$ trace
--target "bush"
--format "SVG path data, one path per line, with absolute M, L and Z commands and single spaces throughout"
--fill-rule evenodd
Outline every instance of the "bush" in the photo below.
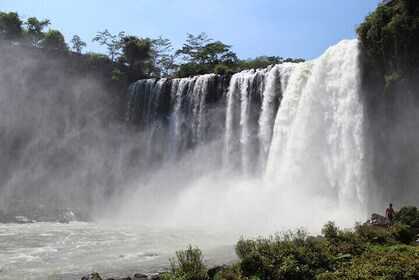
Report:
M 214 280 L 240 280 L 242 279 L 240 270 L 238 266 L 233 266 L 231 267 L 225 267 L 221 268 L 221 270 L 216 273 L 214 277 Z
M 230 75 L 234 74 L 234 70 L 228 67 L 227 65 L 223 64 L 218 64 L 214 67 L 214 71 L 212 71 L 216 74 L 222 75 L 226 74 Z
M 377 69 L 381 72 L 381 76 L 385 84 L 385 88 L 389 90 L 394 87 L 407 85 L 416 82 L 419 64 L 419 44 L 416 42 L 419 34 L 419 2 L 416 0 L 401 0 L 392 5 L 385 5 L 378 8 L 375 12 L 371 13 L 361 25 L 357 28 L 357 32 L 362 44 L 364 52 L 369 61 L 373 63 Z
M 419 211 L 416 207 L 412 206 L 403 206 L 395 215 L 395 221 L 397 221 L 405 224 L 411 227 L 415 228 L 419 228 Z
M 410 280 L 419 279 L 419 247 L 416 247 L 404 245 L 396 245 L 392 246 L 373 246 L 370 251 L 354 258 L 352 260 L 348 265 L 342 266 L 334 272 L 326 272 L 318 276 L 318 280 L 324 280 L 345 279 L 349 280 L 356 279 L 385 279 Z
M 202 251 L 198 248 L 193 248 L 190 244 L 186 250 L 182 250 L 176 251 L 176 256 L 177 260 L 170 259 L 170 264 L 171 268 L 169 273 L 164 276 L 164 280 L 174 280 L 178 279 L 187 280 L 204 280 L 208 279 L 207 271 L 203 261 Z
M 261 279 L 315 279 L 316 275 L 324 271 L 329 265 L 329 261 L 325 253 L 324 246 L 322 242 L 314 238 L 308 237 L 305 230 L 300 229 L 294 232 L 289 232 L 281 234 L 277 234 L 268 238 L 261 238 L 246 240 L 242 239 L 235 245 L 236 252 L 240 259 L 240 269 L 244 277 L 257 277 Z

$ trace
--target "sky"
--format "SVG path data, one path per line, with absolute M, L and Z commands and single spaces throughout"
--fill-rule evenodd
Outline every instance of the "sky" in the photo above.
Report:
M 0 0 L 0 12 L 17 12 L 24 21 L 32 15 L 40 19 L 50 19 L 51 23 L 50 28 L 61 30 L 68 44 L 75 33 L 88 44 L 85 51 L 106 52 L 105 48 L 92 41 L 97 32 L 108 29 L 113 35 L 125 30 L 126 34 L 141 37 L 157 38 L 161 36 L 170 39 L 175 49 L 179 49 L 186 40 L 187 33 L 195 35 L 204 32 L 211 38 L 232 46 L 233 50 L 241 60 L 262 55 L 310 59 L 318 57 L 329 47 L 344 39 L 356 39 L 355 29 L 369 13 L 375 10 L 380 0 L 101 0 Z

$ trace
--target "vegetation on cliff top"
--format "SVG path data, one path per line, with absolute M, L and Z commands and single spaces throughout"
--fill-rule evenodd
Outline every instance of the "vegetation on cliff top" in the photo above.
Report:
M 362 43 L 364 52 L 368 60 L 380 74 L 385 89 L 390 90 L 395 87 L 400 88 L 411 89 L 412 85 L 417 86 L 419 75 L 419 1 L 415 0 L 397 0 L 387 5 L 383 5 L 377 8 L 374 12 L 367 16 L 366 20 L 357 28 L 357 32 Z
M 304 59 L 284 59 L 278 56 L 260 56 L 252 59 L 242 60 L 231 50 L 231 46 L 209 38 L 204 32 L 197 35 L 187 34 L 187 38 L 181 49 L 175 51 L 169 39 L 160 37 L 156 39 L 139 37 L 127 34 L 123 31 L 113 35 L 106 29 L 98 33 L 92 40 L 106 47 L 107 54 L 89 52 L 82 55 L 82 51 L 87 45 L 78 35 L 74 35 L 70 42 L 71 48 L 66 43 L 63 35 L 60 31 L 53 29 L 46 30 L 51 24 L 48 19 L 40 20 L 34 17 L 29 17 L 24 23 L 16 12 L 5 13 L 0 11 L 0 37 L 1 41 L 10 43 L 16 47 L 34 48 L 52 52 L 55 56 L 60 55 L 82 62 L 82 67 L 97 71 L 104 67 L 107 71 L 102 71 L 109 80 L 120 84 L 123 88 L 137 79 L 171 77 L 185 77 L 193 75 L 212 73 L 221 74 L 231 74 L 246 69 L 267 67 L 269 65 L 285 62 L 300 62 Z

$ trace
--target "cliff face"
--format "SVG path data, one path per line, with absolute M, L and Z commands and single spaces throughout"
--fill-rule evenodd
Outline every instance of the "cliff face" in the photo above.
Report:
M 385 189 L 384 199 L 396 201 L 401 197 L 411 197 L 411 204 L 419 200 L 419 196 L 414 190 L 419 179 L 418 171 L 419 165 L 419 49 L 419 2 L 415 0 L 400 0 L 388 5 L 379 6 L 376 11 L 370 14 L 362 24 L 358 27 L 357 32 L 361 41 L 363 57 L 363 91 L 366 97 L 369 122 L 368 132 L 374 148 L 374 165 L 375 180 L 378 186 Z

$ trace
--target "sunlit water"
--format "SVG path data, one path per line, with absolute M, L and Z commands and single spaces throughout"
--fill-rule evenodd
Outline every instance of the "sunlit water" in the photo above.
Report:
M 118 225 L 107 223 L 87 223 L 73 222 L 69 224 L 49 223 L 19 224 L 0 224 L 0 279 L 78 279 L 92 272 L 98 272 L 103 278 L 128 276 L 137 273 L 150 273 L 166 270 L 169 266 L 169 258 L 174 257 L 176 250 L 185 249 L 188 245 L 197 246 L 202 250 L 208 266 L 231 262 L 236 258 L 234 251 L 234 244 L 239 238 L 232 233 L 220 231 L 215 232 L 207 229 L 188 229 L 156 227 L 136 225 Z

